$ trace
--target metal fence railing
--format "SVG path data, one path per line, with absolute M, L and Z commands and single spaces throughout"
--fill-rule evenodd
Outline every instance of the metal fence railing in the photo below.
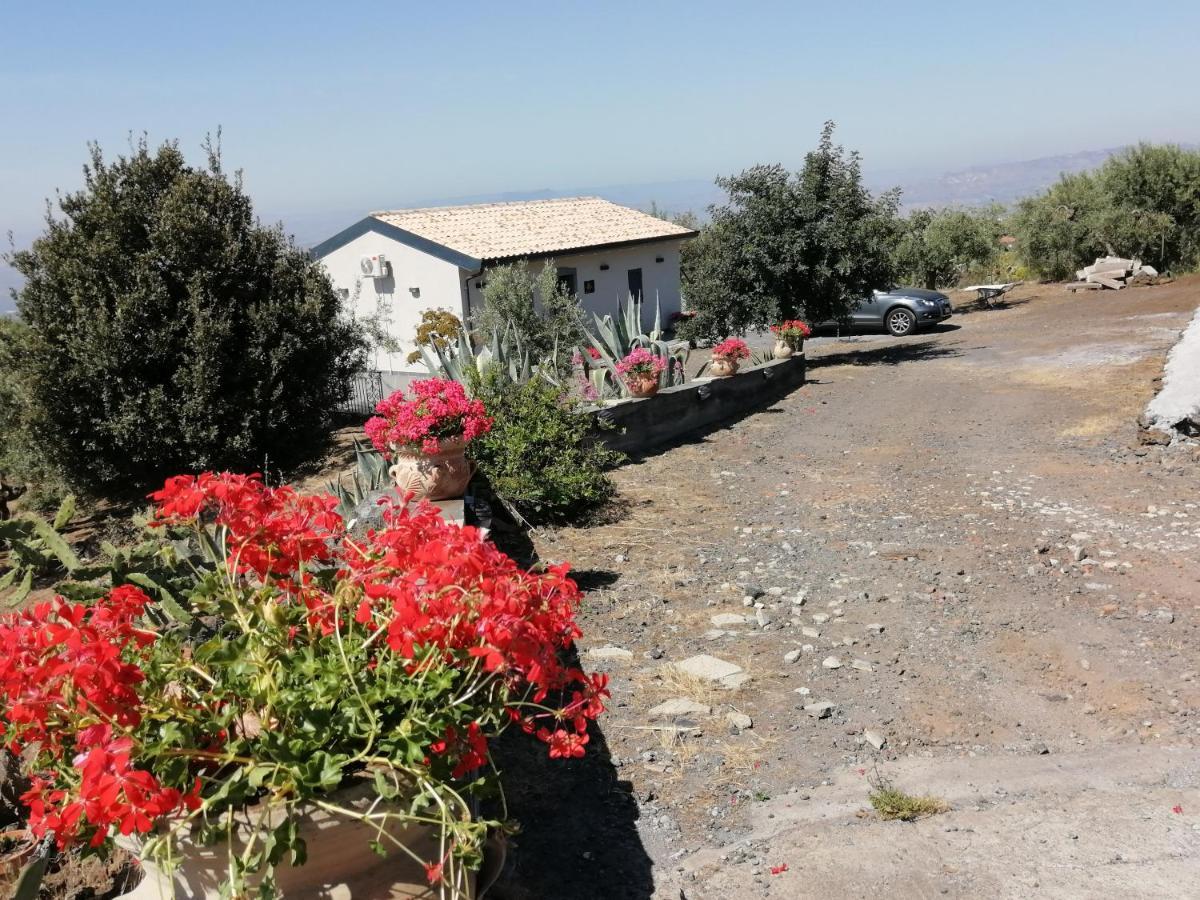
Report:
M 373 414 L 377 405 L 384 398 L 382 373 L 378 371 L 360 373 L 353 378 L 350 396 L 340 408 L 343 413 L 367 417 Z

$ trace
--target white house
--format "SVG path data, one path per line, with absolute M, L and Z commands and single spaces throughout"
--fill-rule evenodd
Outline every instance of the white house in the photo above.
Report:
M 423 310 L 448 309 L 465 322 L 482 307 L 488 267 L 527 259 L 535 270 L 552 259 L 561 281 L 576 293 L 586 311 L 613 315 L 630 294 L 643 297 L 647 327 L 657 298 L 664 321 L 680 308 L 680 247 L 696 232 L 636 210 L 593 197 L 544 200 L 376 212 L 313 248 L 312 257 L 322 261 L 355 318 L 375 317 L 401 348 L 399 352 L 376 351 L 373 367 L 384 373 L 424 373 L 423 366 L 405 361 L 415 346 L 415 334 Z

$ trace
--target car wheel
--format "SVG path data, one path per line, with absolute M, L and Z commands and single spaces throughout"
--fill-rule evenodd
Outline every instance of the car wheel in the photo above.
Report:
M 897 307 L 888 311 L 885 319 L 887 330 L 894 336 L 901 337 L 912 333 L 916 327 L 916 316 L 909 310 L 902 307 Z

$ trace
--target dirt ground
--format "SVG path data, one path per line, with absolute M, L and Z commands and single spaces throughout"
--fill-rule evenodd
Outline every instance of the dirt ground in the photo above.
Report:
M 810 383 L 771 408 L 627 466 L 617 473 L 625 510 L 608 525 L 540 532 L 534 542 L 542 560 L 572 560 L 586 589 L 582 662 L 611 673 L 613 699 L 585 761 L 547 766 L 517 750 L 507 751 L 510 810 L 523 825 L 497 896 L 507 898 L 955 897 L 1189 897 L 1200 882 L 1200 653 L 1200 454 L 1195 447 L 1140 447 L 1134 420 L 1155 389 L 1165 354 L 1200 302 L 1200 278 L 1157 287 L 1073 295 L 1051 285 L 1016 290 L 1005 309 L 963 312 L 935 331 L 904 339 L 875 335 L 809 341 Z M 881 821 L 869 808 L 868 792 L 879 781 L 945 800 L 950 811 L 911 824 Z M 681 674 L 672 665 L 703 653 L 743 668 L 724 683 Z M 671 699 L 691 701 L 692 707 L 651 713 Z M 805 705 L 833 704 L 825 718 Z

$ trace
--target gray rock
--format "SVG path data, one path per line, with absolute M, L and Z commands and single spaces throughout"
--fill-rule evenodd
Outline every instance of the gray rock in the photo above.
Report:
M 726 715 L 726 721 L 732 726 L 739 731 L 747 730 L 752 728 L 752 721 L 751 717 L 742 713 L 730 711 Z
M 687 698 L 674 698 L 663 702 L 652 708 L 648 713 L 649 717 L 656 719 L 673 719 L 683 716 L 699 716 L 703 717 L 711 715 L 711 707 Z
M 863 731 L 863 739 L 876 750 L 880 750 L 886 745 L 886 738 L 877 732 L 870 730 Z
M 592 659 L 609 660 L 629 660 L 633 658 L 633 652 L 626 649 L 613 646 L 606 646 L 604 647 L 592 648 L 587 651 L 587 655 Z
M 736 689 L 751 680 L 751 676 L 747 673 L 742 671 L 720 678 L 719 683 L 724 687 L 728 689 Z
M 796 662 L 802 656 L 802 651 L 800 648 L 796 648 L 785 653 L 784 658 L 785 662 L 792 663 Z
M 744 624 L 746 621 L 746 617 L 740 614 L 728 613 L 720 613 L 711 617 L 711 621 L 713 625 L 721 627 Z
M 865 626 L 865 629 L 870 632 L 877 634 L 882 634 L 885 629 L 884 625 L 877 623 L 870 623 Z
M 820 637 L 820 631 L 814 628 L 805 626 L 801 630 L 802 635 L 806 637 L 816 639 Z
M 851 663 L 851 667 L 856 670 L 867 672 L 872 672 L 874 667 L 867 661 L 859 659 L 853 659 Z
M 835 656 L 829 656 L 822 661 L 822 666 L 827 669 L 839 669 L 842 665 L 841 660 Z
M 804 711 L 814 718 L 821 719 L 828 718 L 836 707 L 832 702 L 818 702 L 804 705 Z
M 742 667 L 732 663 L 707 654 L 698 654 L 674 665 L 678 670 L 691 676 L 711 681 L 718 681 L 743 672 Z

